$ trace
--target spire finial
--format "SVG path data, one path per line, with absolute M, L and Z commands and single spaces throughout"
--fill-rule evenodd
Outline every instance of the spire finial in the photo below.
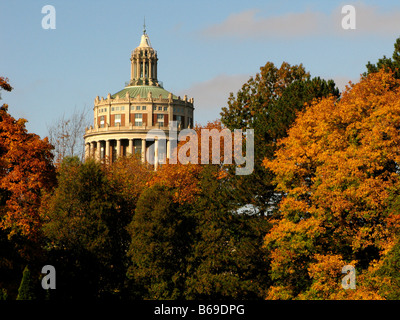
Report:
M 145 17 L 144 15 L 144 19 L 143 30 L 143 34 L 146 34 L 146 26 L 145 21 Z

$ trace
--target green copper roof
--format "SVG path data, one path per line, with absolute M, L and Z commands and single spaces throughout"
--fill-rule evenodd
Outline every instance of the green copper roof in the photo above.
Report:
M 161 95 L 163 99 L 167 99 L 169 95 L 170 92 L 160 87 L 152 86 L 130 86 L 126 87 L 122 90 L 110 96 L 114 99 L 118 93 L 120 98 L 125 98 L 126 94 L 128 91 L 131 98 L 136 98 L 139 94 L 141 98 L 147 98 L 149 92 L 151 92 L 153 98 L 157 98 Z M 173 99 L 177 99 L 177 96 L 173 95 Z

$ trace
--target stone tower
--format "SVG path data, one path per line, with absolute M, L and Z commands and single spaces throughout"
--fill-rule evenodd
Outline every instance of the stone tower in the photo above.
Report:
M 136 154 L 144 161 L 152 159 L 155 166 L 166 159 L 160 159 L 158 153 L 169 157 L 171 150 L 171 139 L 175 138 L 169 135 L 173 120 L 175 131 L 193 127 L 194 99 L 188 99 L 186 95 L 182 98 L 164 89 L 162 82 L 158 80 L 157 66 L 158 62 L 157 52 L 152 48 L 148 34 L 144 28 L 139 45 L 131 54 L 131 77 L 123 89 L 114 94 L 109 93 L 105 98 L 97 96 L 94 101 L 93 116 L 94 123 L 86 131 L 84 135 L 85 145 L 85 158 L 94 158 L 100 161 L 111 162 L 121 156 L 125 156 L 129 154 Z M 152 141 L 146 138 L 149 131 L 154 129 L 162 130 L 165 137 L 161 144 L 157 137 Z M 161 147 L 166 149 L 159 153 Z

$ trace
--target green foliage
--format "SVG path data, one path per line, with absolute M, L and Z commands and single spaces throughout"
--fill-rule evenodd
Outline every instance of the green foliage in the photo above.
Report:
M 126 258 L 124 253 L 130 240 L 125 228 L 130 220 L 131 216 L 119 210 L 118 197 L 112 188 L 106 174 L 100 164 L 93 161 L 86 161 L 83 165 L 77 157 L 72 158 L 65 158 L 60 169 L 58 186 L 42 208 L 45 219 L 43 230 L 47 240 L 49 253 L 53 260 L 58 273 L 60 292 L 64 292 L 67 296 L 86 295 L 101 297 L 112 295 L 121 289 L 124 279 Z M 77 287 L 82 288 L 78 292 Z
M 138 295 L 142 298 L 157 299 L 174 299 L 181 298 L 183 293 L 183 280 L 185 276 L 185 264 L 192 240 L 193 227 L 190 215 L 185 212 L 185 207 L 174 203 L 172 190 L 163 186 L 154 185 L 143 192 L 137 204 L 136 213 L 128 228 L 131 238 L 131 242 L 128 253 L 131 260 L 127 275 L 131 282 L 131 295 Z
M 23 275 L 18 292 L 17 300 L 35 300 L 36 298 L 36 293 L 35 282 L 33 278 L 30 270 L 28 266 L 28 264 L 23 271 Z
M 230 166 L 206 165 L 184 170 L 171 167 L 161 175 L 140 164 L 140 160 L 133 157 L 120 159 L 109 167 L 90 160 L 83 163 L 77 158 L 65 158 L 58 169 L 57 185 L 37 192 L 36 204 L 41 205 L 34 237 L 45 251 L 25 249 L 32 245 L 20 233 L 8 238 L 9 229 L 0 230 L 0 299 L 124 299 L 269 299 L 379 298 L 400 299 L 400 246 L 397 214 L 400 204 L 398 189 L 387 206 L 387 215 L 381 206 L 361 212 L 359 208 L 371 194 L 372 198 L 389 179 L 371 186 L 370 194 L 344 193 L 352 187 L 348 159 L 366 160 L 353 154 L 370 138 L 373 146 L 379 141 L 384 145 L 397 135 L 387 133 L 380 116 L 366 128 L 366 133 L 361 138 L 358 126 L 341 140 L 333 134 L 344 129 L 331 123 L 341 118 L 365 117 L 357 108 L 371 101 L 363 96 L 332 119 L 332 113 L 338 104 L 346 102 L 332 80 L 326 81 L 318 77 L 312 78 L 301 64 L 292 66 L 284 62 L 279 68 L 268 62 L 255 77 L 250 78 L 235 95 L 231 94 L 227 106 L 221 111 L 222 123 L 229 129 L 255 129 L 255 157 L 254 172 L 248 176 L 237 176 Z M 320 175 L 313 175 L 315 163 L 328 164 L 334 160 L 332 155 L 319 159 L 327 151 L 309 147 L 328 138 L 333 147 L 341 141 L 349 146 L 349 152 Z M 375 73 L 382 68 L 393 70 L 395 78 L 400 79 L 400 37 L 396 42 L 392 58 L 383 57 L 375 64 L 367 63 L 367 73 Z M 357 285 L 360 293 L 341 290 L 337 283 L 341 277 L 340 268 L 344 263 L 357 263 Z M 44 261 L 57 269 L 57 290 L 38 290 L 38 266 Z M 292 131 L 292 136 L 307 135 L 306 144 L 293 143 L 293 149 L 282 158 L 295 163 L 286 167 L 282 160 L 278 161 L 280 142 Z M 396 176 L 397 162 L 381 160 L 379 168 L 369 174 L 367 181 L 379 178 L 386 171 Z M 333 214 L 342 203 L 349 205 L 352 196 L 356 200 L 352 219 L 346 211 Z M 5 188 L 0 188 L 0 207 L 4 208 L 12 193 Z M 312 172 L 301 180 L 289 170 L 304 170 Z M 276 189 L 277 176 L 292 190 Z M 358 165 L 354 161 L 354 168 L 362 172 L 374 162 Z M 29 261 L 31 268 L 26 267 L 21 278 L 14 270 L 21 270 Z M 21 216 L 15 215 L 15 221 L 28 229 Z M 308 190 L 312 186 L 322 191 L 313 198 L 313 193 Z M 340 174 L 338 186 L 327 183 Z M 263 162 L 276 162 L 276 167 L 263 166 Z M 302 120 L 305 125 L 297 128 L 294 122 Z M 325 124 L 333 125 L 336 130 L 326 130 Z M 361 231 L 358 237 L 352 235 L 358 227 Z M 361 93 L 369 92 L 372 87 L 366 87 Z M 314 113 L 305 113 L 319 105 Z M 298 167 L 305 160 L 309 166 Z M 322 132 L 315 138 L 316 128 Z M 335 150 L 336 156 L 345 150 Z M 310 209 L 311 201 L 318 204 Z M 375 197 L 381 201 L 385 194 Z M 0 153 L 6 149 L 0 144 Z M 396 105 L 397 98 L 390 102 Z
M 339 92 L 333 80 L 324 80 L 319 77 L 315 77 L 315 78 L 303 80 L 298 80 L 293 82 L 283 91 L 282 95 L 275 103 L 270 105 L 267 112 L 259 115 L 257 119 L 256 126 L 263 135 L 265 142 L 274 142 L 281 138 L 287 136 L 287 131 L 294 121 L 298 113 L 304 109 L 305 105 L 322 98 L 331 95 L 339 97 Z
M 370 61 L 366 66 L 367 70 L 368 71 L 364 73 L 364 76 L 369 74 L 371 73 L 375 73 L 379 71 L 379 69 L 384 68 L 386 71 L 390 69 L 394 72 L 394 76 L 396 79 L 400 79 L 400 39 L 399 37 L 396 41 L 394 45 L 394 51 L 392 57 L 393 58 L 387 58 L 384 54 L 383 58 L 380 58 L 376 64 L 372 64 Z
M 260 72 L 255 77 L 251 77 L 248 82 L 243 85 L 241 90 L 237 92 L 236 97 L 231 93 L 228 102 L 228 107 L 223 107 L 221 114 L 221 121 L 227 128 L 232 129 L 236 128 L 241 129 L 250 128 L 254 128 L 254 122 L 258 115 L 266 113 L 272 104 L 280 98 L 284 90 L 293 82 L 297 80 L 304 80 L 309 79 L 309 75 L 301 64 L 298 66 L 290 66 L 288 63 L 284 62 L 279 69 L 272 63 L 268 62 L 265 66 L 260 68 Z
M 386 299 L 393 300 L 400 300 L 400 276 L 399 272 L 400 268 L 400 242 L 398 241 L 384 258 L 382 265 L 376 273 L 380 278 L 379 278 L 381 282 L 380 287 L 380 294 L 384 296 Z M 383 279 L 389 280 L 385 282 Z
M 135 215 L 129 228 L 132 239 L 128 254 L 131 260 L 127 275 L 132 296 L 153 299 L 251 299 L 262 298 L 265 286 L 268 282 L 268 275 L 264 272 L 266 253 L 262 248 L 263 235 L 268 229 L 268 224 L 264 217 L 233 214 L 231 207 L 226 200 L 227 192 L 224 183 L 214 177 L 218 172 L 218 166 L 208 165 L 201 171 L 201 180 L 202 192 L 194 203 L 177 204 L 174 200 L 175 189 L 156 184 L 144 191 L 138 202 Z
M 234 213 L 233 207 L 226 200 L 230 191 L 226 189 L 225 182 L 215 178 L 217 171 L 217 166 L 209 165 L 202 171 L 201 183 L 203 190 L 202 194 L 193 206 L 193 213 L 196 219 L 196 230 L 194 243 L 188 266 L 188 277 L 186 281 L 186 288 L 185 297 L 189 299 L 255 299 L 264 297 L 264 288 L 269 285 L 268 274 L 261 272 L 266 266 L 266 253 L 262 248 L 262 239 L 269 226 L 267 220 L 261 216 L 251 216 Z
M 298 112 L 304 109 L 305 104 L 329 95 L 339 96 L 339 91 L 332 80 L 326 81 L 318 77 L 312 79 L 301 64 L 297 66 L 291 66 L 284 62 L 279 69 L 272 63 L 268 62 L 255 77 L 250 79 L 235 96 L 231 94 L 227 107 L 222 108 L 221 117 L 222 123 L 231 130 L 236 129 L 250 128 L 254 129 L 255 139 L 255 155 L 254 172 L 247 176 L 237 176 L 232 172 L 232 197 L 236 199 L 238 206 L 251 205 L 262 215 L 271 214 L 282 197 L 275 189 L 273 183 L 274 175 L 262 166 L 262 162 L 265 157 L 272 158 L 276 149 L 277 140 L 286 136 L 288 128 L 292 125 Z
M 392 233 L 396 235 L 396 239 L 394 244 L 386 255 L 383 256 L 377 269 L 374 274 L 377 278 L 375 280 L 375 284 L 378 289 L 380 294 L 387 299 L 392 300 L 400 300 L 400 276 L 399 272 L 400 268 L 400 239 L 399 226 L 397 223 L 393 223 L 388 225 L 388 229 L 391 229 Z M 395 221 L 398 220 L 400 207 L 400 188 L 397 184 L 391 191 L 386 204 L 388 215 L 394 217 Z
M 7 300 L 8 298 L 7 290 L 3 288 L 1 288 L 0 291 L 0 300 Z

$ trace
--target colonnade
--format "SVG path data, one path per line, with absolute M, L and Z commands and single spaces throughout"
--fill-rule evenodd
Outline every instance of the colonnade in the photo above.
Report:
M 127 156 L 130 154 L 136 154 L 140 153 L 142 163 L 147 161 L 155 166 L 156 170 L 159 164 L 160 163 L 165 163 L 165 157 L 170 158 L 170 141 L 168 140 L 162 141 L 165 142 L 166 150 L 160 150 L 160 141 L 157 137 L 152 141 L 147 141 L 143 138 L 137 138 L 131 139 L 123 138 L 119 139 L 111 138 L 95 141 L 87 142 L 85 145 L 85 159 L 92 158 L 100 161 L 103 160 L 114 162 L 118 157 Z

